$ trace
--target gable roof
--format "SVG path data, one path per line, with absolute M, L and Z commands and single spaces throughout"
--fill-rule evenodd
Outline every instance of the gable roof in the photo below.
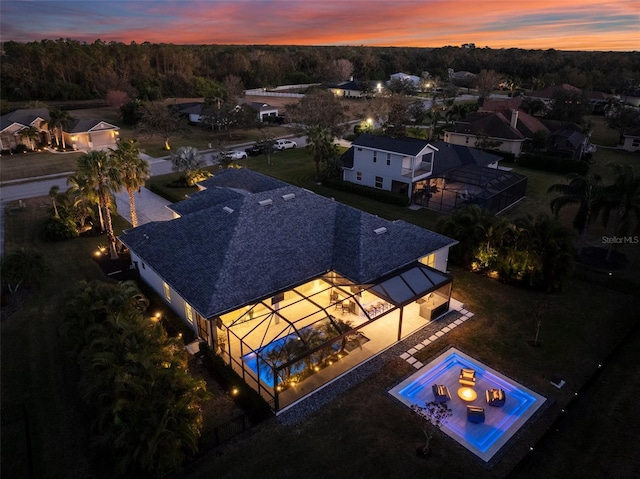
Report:
M 79 133 L 100 131 L 113 130 L 119 130 L 119 127 L 103 121 L 95 119 L 79 119 L 81 120 L 76 120 L 71 123 L 65 132 L 68 133 Z
M 49 111 L 45 108 L 35 108 L 33 109 L 19 109 L 1 116 L 0 117 L 0 131 L 4 130 L 15 123 L 25 126 L 28 126 L 38 119 L 41 119 L 47 121 L 49 118 Z
M 477 112 L 468 116 L 451 126 L 446 128 L 445 131 L 473 135 L 488 135 L 489 137 L 513 140 L 524 140 L 525 136 L 519 131 L 511 126 L 508 118 L 501 112 L 496 113 L 490 112 Z
M 259 112 L 272 111 L 277 111 L 278 107 L 270 105 L 266 103 L 260 102 L 251 102 L 250 105 L 253 109 Z
M 359 284 L 368 283 L 439 249 L 456 244 L 454 240 L 403 221 L 389 221 L 361 211 L 295 186 L 288 185 L 274 189 L 246 194 L 208 208 L 202 208 L 170 221 L 149 223 L 128 231 L 119 239 L 203 316 L 209 318 L 269 296 L 333 270 Z M 378 235 L 375 230 L 385 227 L 387 231 Z M 265 176 L 248 170 L 255 177 Z
M 352 143 L 353 146 L 400 154 L 410 156 L 417 156 L 429 145 L 429 141 L 414 138 L 404 137 L 398 138 L 367 134 L 360 134 Z
M 526 97 L 539 98 L 552 99 L 555 94 L 559 91 L 563 91 L 573 93 L 579 93 L 582 91 L 580 89 L 571 85 L 567 84 L 563 84 L 559 85 L 553 85 L 545 88 L 541 90 L 536 91 L 525 94 Z

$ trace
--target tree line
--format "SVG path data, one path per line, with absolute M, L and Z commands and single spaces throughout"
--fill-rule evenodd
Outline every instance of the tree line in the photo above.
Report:
M 2 68 L 0 74 L 0 92 L 3 99 L 14 101 L 56 101 L 105 99 L 110 90 L 126 92 L 130 98 L 153 100 L 170 97 L 199 97 L 196 78 L 219 82 L 230 76 L 238 77 L 247 88 L 304 83 L 342 81 L 353 75 L 357 80 L 387 80 L 390 74 L 400 71 L 420 76 L 425 71 L 444 80 L 448 78 L 447 69 L 464 70 L 477 74 L 482 70 L 494 70 L 510 82 L 534 89 L 565 82 L 582 89 L 621 93 L 638 84 L 640 77 L 640 52 L 572 52 L 553 50 L 539 50 L 444 47 L 429 48 L 344 46 L 193 45 L 105 42 L 99 40 L 89 43 L 62 39 L 23 43 L 12 41 L 2 42 Z

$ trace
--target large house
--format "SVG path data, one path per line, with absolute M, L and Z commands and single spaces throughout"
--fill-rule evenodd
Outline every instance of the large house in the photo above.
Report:
M 187 117 L 190 123 L 200 123 L 204 121 L 206 115 L 203 115 L 203 111 L 205 106 L 204 102 L 199 101 L 197 102 L 188 102 L 174 105 L 172 108 L 180 115 Z M 256 112 L 258 122 L 262 122 L 269 117 L 277 117 L 279 111 L 277 107 L 261 102 L 251 102 L 247 104 Z M 236 109 L 240 107 L 240 105 L 236 105 Z
M 247 169 L 226 169 L 200 184 L 201 191 L 172 206 L 176 218 L 170 221 L 149 223 L 125 232 L 119 239 L 130 250 L 131 260 L 139 275 L 192 327 L 201 340 L 205 341 L 278 411 L 383 350 L 449 310 L 452 280 L 446 273 L 448 251 L 457 241 L 402 221 L 389 221 Z
M 48 128 L 49 112 L 45 107 L 36 109 L 20 109 L 7 114 L 0 117 L 0 150 L 12 150 L 22 144 L 29 149 L 33 149 L 50 144 L 52 140 L 52 133 Z M 65 144 L 77 150 L 104 150 L 110 148 L 116 148 L 119 135 L 119 127 L 100 120 L 73 120 L 62 131 Z M 37 129 L 37 137 L 31 138 L 25 136 L 23 132 L 30 127 Z
M 365 83 L 356 81 L 352 79 L 348 81 L 341 82 L 334 84 L 327 85 L 327 89 L 333 93 L 336 97 L 353 98 L 361 98 L 366 96 L 368 87 Z
M 449 211 L 470 203 L 474 203 L 496 213 L 503 210 L 522 198 L 526 190 L 526 177 L 497 168 L 500 157 L 478 149 L 406 137 L 398 138 L 364 134 L 354 140 L 351 147 L 342 157 L 343 181 L 406 195 L 412 203 L 441 211 Z
M 528 98 L 542 101 L 549 110 L 552 107 L 554 98 L 559 92 L 564 92 L 570 94 L 579 94 L 584 95 L 591 107 L 591 113 L 600 114 L 604 113 L 605 107 L 613 99 L 620 97 L 613 95 L 598 91 L 583 90 L 568 84 L 551 85 L 543 89 L 527 93 L 524 96 Z

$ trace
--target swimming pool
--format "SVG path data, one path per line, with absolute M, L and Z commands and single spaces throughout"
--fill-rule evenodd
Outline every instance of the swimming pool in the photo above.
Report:
M 546 398 L 521 385 L 454 348 L 452 347 L 388 392 L 409 407 L 415 404 L 422 406 L 428 402 L 433 401 L 432 384 L 441 384 L 449 387 L 452 398 L 448 403 L 454 413 L 441 428 L 444 432 L 485 461 L 489 461 L 526 422 L 544 402 Z M 455 392 L 462 386 L 457 382 L 461 368 L 470 368 L 476 370 L 476 384 L 474 388 L 478 397 L 472 401 L 462 401 Z M 506 392 L 506 400 L 503 407 L 491 407 L 486 403 L 485 390 L 499 387 Z M 485 423 L 474 424 L 467 421 L 466 405 L 482 406 L 485 411 Z
M 293 333 L 272 342 L 253 352 L 246 354 L 242 358 L 246 366 L 253 371 L 256 376 L 259 376 L 260 381 L 270 387 L 274 387 L 274 382 L 272 364 L 264 360 L 271 351 L 275 351 L 282 348 L 285 343 L 291 339 L 297 338 L 297 334 Z M 297 374 L 305 368 L 303 362 L 298 362 L 291 367 L 292 374 Z M 276 386 L 282 382 L 281 372 L 277 378 Z

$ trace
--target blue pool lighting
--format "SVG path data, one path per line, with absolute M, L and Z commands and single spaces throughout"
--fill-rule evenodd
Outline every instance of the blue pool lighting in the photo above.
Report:
M 452 398 L 448 403 L 454 414 L 441 426 L 441 430 L 486 461 L 490 460 L 493 456 L 533 414 L 545 402 L 545 398 L 477 361 L 454 348 L 451 348 L 394 388 L 388 392 L 409 407 L 415 404 L 422 406 L 434 400 L 431 386 L 435 384 L 447 386 L 450 390 Z M 471 401 L 464 401 L 455 393 L 463 386 L 457 382 L 461 368 L 473 369 L 476 373 L 476 383 L 474 387 L 478 397 Z M 494 389 L 503 389 L 507 399 L 502 407 L 492 407 L 487 404 L 485 390 Z M 467 421 L 466 405 L 484 407 L 485 419 L 484 423 L 474 424 Z

